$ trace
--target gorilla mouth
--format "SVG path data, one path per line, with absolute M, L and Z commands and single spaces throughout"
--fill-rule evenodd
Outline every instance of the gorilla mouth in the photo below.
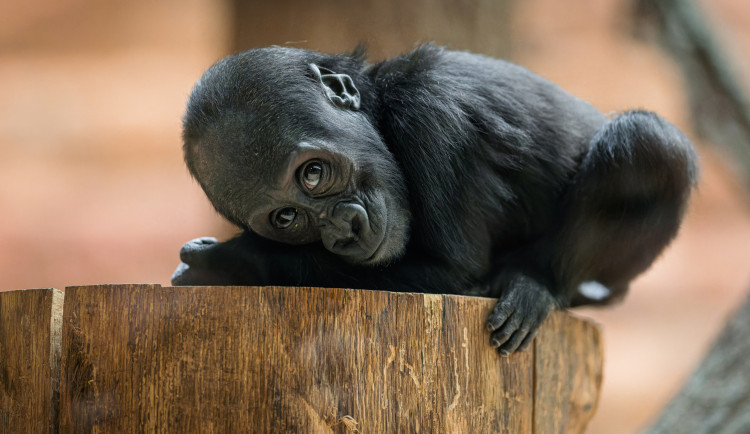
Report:
M 387 243 L 387 237 L 384 236 L 386 231 L 382 230 L 378 230 L 371 225 L 364 236 L 356 235 L 347 239 L 336 241 L 336 247 L 342 250 L 346 249 L 352 252 L 348 259 L 352 262 L 365 265 L 375 265 L 382 262 L 381 253 L 384 247 Z
M 356 236 L 349 238 L 335 241 L 333 247 L 334 249 L 343 251 L 350 250 L 359 246 L 359 237 Z

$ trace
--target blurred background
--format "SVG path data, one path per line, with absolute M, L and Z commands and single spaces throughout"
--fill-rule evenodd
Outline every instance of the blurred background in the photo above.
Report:
M 603 325 L 606 353 L 603 394 L 589 433 L 631 433 L 648 424 L 690 374 L 727 317 L 750 290 L 750 212 L 745 147 L 750 148 L 737 99 L 750 88 L 750 4 L 745 0 L 697 0 L 699 11 L 680 1 L 590 0 L 526 0 L 300 1 L 253 2 L 194 0 L 131 1 L 59 0 L 25 0 L 0 3 L 0 290 L 102 283 L 169 283 L 182 243 L 198 236 L 230 237 L 236 230 L 219 218 L 185 168 L 181 156 L 180 124 L 184 103 L 195 80 L 216 60 L 235 51 L 274 44 L 337 52 L 348 51 L 359 41 L 368 43 L 372 62 L 403 52 L 427 41 L 510 59 L 548 78 L 607 113 L 636 107 L 657 111 L 695 140 L 702 157 L 702 180 L 679 237 L 654 266 L 634 283 L 629 298 L 615 308 L 579 310 Z M 694 47 L 696 42 L 714 41 L 722 68 L 719 75 L 701 70 L 706 54 Z M 727 77 L 736 87 L 715 85 Z

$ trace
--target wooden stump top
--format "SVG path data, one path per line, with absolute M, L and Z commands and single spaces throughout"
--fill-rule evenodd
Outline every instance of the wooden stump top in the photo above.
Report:
M 65 291 L 62 334 L 59 409 L 60 432 L 412 432 L 582 432 L 595 410 L 601 382 L 602 354 L 599 330 L 592 323 L 559 311 L 551 315 L 532 346 L 525 352 L 501 358 L 490 345 L 484 321 L 495 300 L 484 298 L 339 289 L 272 287 L 162 287 L 158 285 L 104 285 L 71 287 Z M 9 369 L 23 343 L 3 338 L 9 333 L 22 337 L 21 332 L 4 328 L 18 315 L 7 299 L 34 294 L 33 290 L 0 294 L 0 330 L 5 358 L 0 355 L 0 369 Z M 0 379 L 0 423 L 8 413 L 7 395 L 20 403 L 19 389 Z M 35 397 L 48 385 L 33 385 Z M 54 352 L 55 340 L 50 338 L 48 354 Z

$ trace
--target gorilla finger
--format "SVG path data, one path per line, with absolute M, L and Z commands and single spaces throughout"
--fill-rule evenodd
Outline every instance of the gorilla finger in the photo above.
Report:
M 487 320 L 486 327 L 488 331 L 492 332 L 500 328 L 513 313 L 515 308 L 511 304 L 502 302 L 498 302 L 495 306 L 493 310 L 489 315 Z
M 524 349 L 528 347 L 531 343 L 538 332 L 541 326 L 549 315 L 552 309 L 546 309 L 545 311 L 541 312 L 535 320 L 528 323 L 528 333 L 526 337 L 521 343 L 518 348 L 519 351 Z
M 218 243 L 217 239 L 212 237 L 202 237 L 190 241 L 183 245 L 180 251 L 180 257 L 181 261 L 188 264 L 196 262 L 201 252 L 213 245 Z
M 185 262 L 181 262 L 176 269 L 171 277 L 171 284 L 174 286 L 179 286 L 186 285 L 190 268 Z
M 192 267 L 188 264 L 180 263 L 172 277 L 172 286 L 201 286 L 224 285 L 229 285 L 235 283 L 236 279 L 232 275 L 223 273 L 218 270 Z
M 490 342 L 493 347 L 497 348 L 504 344 L 513 334 L 520 326 L 520 319 L 518 315 L 514 315 L 507 321 L 502 325 L 502 327 L 491 333 Z
M 520 327 L 499 349 L 500 353 L 505 356 L 509 355 L 517 350 L 521 344 L 529 334 L 529 329 L 526 327 Z
M 529 347 L 529 345 L 533 342 L 535 337 L 536 337 L 537 331 L 538 330 L 535 330 L 528 333 L 519 346 L 517 351 L 522 351 Z

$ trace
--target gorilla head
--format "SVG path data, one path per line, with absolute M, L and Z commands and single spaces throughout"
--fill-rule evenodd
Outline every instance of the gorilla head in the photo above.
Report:
M 190 172 L 198 181 L 217 210 L 229 220 L 266 238 L 288 244 L 303 244 L 321 241 L 328 250 L 351 263 L 373 265 L 390 262 L 403 254 L 407 242 L 410 213 L 401 169 L 375 128 L 368 105 L 377 103 L 363 80 L 356 82 L 363 63 L 357 56 L 326 57 L 308 50 L 275 48 L 250 51 L 226 58 L 209 69 L 193 88 L 184 120 L 184 153 Z

